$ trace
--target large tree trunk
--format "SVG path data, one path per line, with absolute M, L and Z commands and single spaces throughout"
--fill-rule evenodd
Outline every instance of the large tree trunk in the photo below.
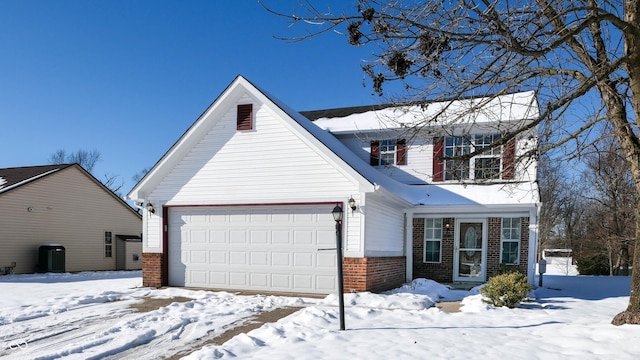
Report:
M 625 311 L 615 316 L 611 324 L 615 325 L 630 324 L 640 324 L 640 199 L 636 205 L 635 232 L 635 241 L 632 265 L 632 274 L 629 305 Z M 640 37 L 634 31 L 625 33 L 625 53 L 628 58 L 626 67 L 629 75 L 629 85 L 631 92 L 631 101 L 636 123 L 640 118 L 640 53 Z M 621 136 L 626 140 L 623 146 L 629 162 L 633 179 L 635 183 L 636 192 L 640 195 L 640 147 L 637 136 L 629 127 L 619 132 L 616 128 L 616 135 L 619 141 Z M 640 23 L 638 17 L 640 13 L 640 0 L 626 0 L 625 5 L 625 18 L 626 22 L 633 25 L 637 30 Z
M 612 321 L 612 325 L 633 324 L 640 324 L 640 200 L 636 207 L 636 218 L 635 222 L 636 230 L 635 236 L 636 238 L 632 263 L 632 274 L 629 305 L 625 311 L 616 315 Z M 638 190 L 640 194 L 640 186 L 637 185 Z M 640 184 L 637 178 L 636 180 L 636 184 Z

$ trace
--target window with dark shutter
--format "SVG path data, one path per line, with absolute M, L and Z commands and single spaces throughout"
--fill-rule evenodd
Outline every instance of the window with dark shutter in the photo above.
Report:
M 372 141 L 371 143 L 370 160 L 370 164 L 371 166 L 375 166 L 379 165 L 380 147 L 380 142 L 378 141 Z
M 397 141 L 396 145 L 396 149 L 397 165 L 405 165 L 407 164 L 406 153 L 407 149 L 406 148 L 406 140 L 402 139 Z
M 439 182 L 443 181 L 444 163 L 443 157 L 444 153 L 444 137 L 436 137 L 433 141 L 434 144 L 433 149 L 433 171 L 432 178 L 434 182 Z
M 237 130 L 253 130 L 253 117 L 252 104 L 238 104 L 237 107 Z

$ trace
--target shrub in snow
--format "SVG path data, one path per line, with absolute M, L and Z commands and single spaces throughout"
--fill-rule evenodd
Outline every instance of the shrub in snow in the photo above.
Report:
M 597 256 L 585 257 L 579 257 L 576 259 L 577 269 L 580 275 L 609 275 L 609 262 L 608 258 L 604 255 L 595 255 Z
M 509 308 L 514 308 L 516 305 L 524 300 L 531 289 L 526 277 L 524 274 L 517 272 L 510 272 L 512 273 L 501 274 L 493 277 L 480 289 L 480 293 L 485 297 L 484 302 L 491 304 L 497 307 L 501 307 L 505 306 Z

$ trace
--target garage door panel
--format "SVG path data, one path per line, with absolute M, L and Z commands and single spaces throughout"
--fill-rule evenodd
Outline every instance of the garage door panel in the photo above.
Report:
M 272 265 L 277 266 L 290 266 L 291 264 L 291 253 L 287 252 L 273 252 L 271 253 Z
M 227 241 L 228 237 L 228 232 L 224 230 L 210 230 L 209 233 L 209 242 L 215 244 L 225 244 L 229 241 Z
M 238 289 L 241 289 L 247 287 L 248 283 L 247 279 L 249 274 L 245 272 L 230 272 L 229 275 L 229 285 Z
M 229 243 L 232 244 L 247 244 L 247 234 L 246 230 L 231 230 L 230 233 L 230 239 Z
M 218 207 L 169 208 L 169 240 L 170 254 L 183 254 L 178 258 L 169 256 L 169 279 L 171 285 L 218 288 L 315 293 L 331 293 L 337 289 L 335 250 L 320 250 L 335 248 L 335 223 L 330 213 L 332 207 L 322 206 L 301 206 L 245 207 L 222 208 Z
M 229 254 L 229 264 L 232 265 L 248 265 L 247 260 L 247 253 L 244 251 L 230 251 Z
M 227 256 L 229 254 L 225 251 L 210 251 L 210 264 L 215 265 L 228 265 L 228 260 Z
M 275 245 L 287 245 L 291 244 L 291 231 L 287 230 L 273 230 L 272 233 L 271 243 Z
M 294 231 L 293 235 L 293 241 L 295 245 L 312 245 L 314 242 L 314 231 L 312 230 L 301 230 L 299 231 Z
M 268 260 L 269 260 L 268 252 L 265 251 L 261 252 L 256 252 L 254 251 L 250 253 L 251 265 L 262 266 L 270 265 L 269 264 Z
M 263 230 L 257 230 L 255 231 L 251 231 L 250 234 L 250 243 L 253 244 L 267 244 L 269 241 L 269 231 Z
M 294 260 L 293 265 L 296 267 L 313 267 L 313 253 L 310 252 L 306 253 L 296 252 L 298 253 L 294 253 L 293 258 Z

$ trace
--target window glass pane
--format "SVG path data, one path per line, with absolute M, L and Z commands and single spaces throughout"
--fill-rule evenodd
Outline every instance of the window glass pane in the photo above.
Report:
M 518 264 L 519 246 L 519 242 L 514 242 L 508 241 L 510 242 L 503 242 L 502 251 L 502 263 L 509 264 Z
M 475 168 L 474 179 L 499 179 L 500 173 L 500 158 L 477 158 L 475 161 Z
M 426 241 L 425 244 L 425 262 L 440 262 L 440 241 Z
M 380 165 L 391 165 L 395 164 L 395 160 L 396 146 L 395 142 L 390 140 L 385 140 L 380 142 L 379 150 L 380 154 L 379 153 L 380 161 Z

